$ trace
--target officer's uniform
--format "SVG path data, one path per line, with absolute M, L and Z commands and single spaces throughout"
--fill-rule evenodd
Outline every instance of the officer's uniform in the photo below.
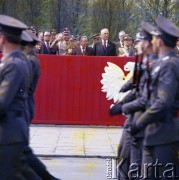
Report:
M 28 96 L 28 90 L 30 83 L 30 70 L 26 62 L 26 58 L 23 53 L 19 50 L 20 38 L 23 29 L 27 29 L 27 26 L 21 22 L 11 17 L 3 15 L 0 15 L 0 38 L 4 38 L 4 43 L 0 45 L 2 49 L 3 56 L 1 60 L 0 67 L 0 120 L 1 118 L 0 125 L 0 179 L 2 180 L 23 179 L 23 176 L 20 175 L 20 171 L 22 166 L 28 168 L 27 164 L 25 162 L 25 158 L 23 152 L 24 148 L 29 136 L 28 129 L 28 120 L 27 122 L 28 114 L 27 105 L 26 101 Z M 34 173 L 33 180 L 39 179 Z M 3 51 L 8 47 L 9 49 L 8 53 Z M 34 172 L 29 169 L 29 172 Z
M 135 100 L 123 105 L 122 110 L 124 114 L 132 114 L 133 116 L 132 122 L 131 125 L 135 124 L 136 121 L 141 115 L 145 110 L 147 104 L 148 98 L 148 94 L 147 90 L 148 88 L 148 84 L 150 80 L 150 70 L 156 56 L 149 54 L 144 54 L 142 61 L 141 69 L 142 73 L 141 72 L 141 77 L 139 77 L 139 92 L 136 92 L 136 98 Z M 130 154 L 130 164 L 136 163 L 141 166 L 142 154 L 143 144 L 144 130 L 136 134 L 135 135 L 131 134 L 132 136 Z M 139 40 L 139 41 L 143 39 L 143 40 L 151 42 L 152 38 L 152 36 L 149 32 L 153 30 L 155 28 L 147 22 L 143 22 L 141 26 L 141 33 L 140 31 L 141 36 Z M 137 167 L 131 166 L 132 168 L 136 168 Z M 145 91 L 144 90 L 144 86 L 146 86 Z M 137 174 L 133 174 L 134 176 Z
M 152 80 L 150 87 L 150 105 L 144 113 L 137 119 L 135 129 L 142 130 L 140 129 L 145 129 L 144 142 L 144 147 L 142 159 L 142 172 L 143 178 L 147 177 L 152 180 L 161 176 L 162 179 L 167 179 L 162 175 L 168 175 L 164 173 L 166 172 L 168 164 L 173 164 L 175 169 L 174 175 L 178 175 L 179 171 L 178 160 L 178 149 L 179 135 L 178 130 L 176 126 L 175 121 L 177 115 L 179 96 L 179 60 L 176 56 L 174 50 L 177 38 L 179 35 L 179 30 L 171 21 L 166 19 L 162 17 L 159 17 L 156 22 L 157 22 L 157 29 L 154 31 L 152 33 L 160 38 L 165 42 L 169 44 L 168 47 L 172 50 L 162 54 L 163 56 L 159 54 L 158 65 L 154 67 L 151 73 Z M 155 167 L 155 168 L 151 168 L 143 169 L 146 168 L 144 164 Z M 157 165 L 160 165 L 160 168 L 157 168 L 157 175 L 154 171 Z
M 31 122 L 34 116 L 34 108 L 35 106 L 34 95 L 37 85 L 40 75 L 40 66 L 39 61 L 34 51 L 34 48 L 33 48 L 38 41 L 39 41 L 37 37 L 31 33 L 27 31 L 23 31 L 21 38 L 22 39 L 21 44 L 23 46 L 29 46 L 30 48 L 26 54 L 27 57 L 32 69 L 31 77 L 32 75 L 31 82 L 28 94 L 28 99 L 27 104 L 28 102 L 29 116 L 29 122 Z M 47 170 L 44 164 L 38 159 L 29 146 L 29 142 L 27 142 L 27 144 L 24 150 L 24 153 L 26 157 L 30 167 L 36 172 L 36 174 L 44 180 L 57 180 L 57 178 L 53 177 Z M 30 174 L 25 170 L 27 169 L 22 169 L 22 174 Z M 30 39 L 28 38 L 30 35 Z
M 122 170 L 121 172 L 118 168 L 118 178 L 119 180 L 126 179 L 127 177 L 126 172 L 128 172 L 129 171 L 130 159 L 131 138 L 131 134 L 128 131 L 128 129 L 131 125 L 132 120 L 132 116 L 130 115 L 126 118 L 125 122 L 124 127 L 121 138 L 119 144 L 117 153 L 118 159 L 118 163 L 120 163 L 122 159 L 123 163 L 122 168 Z M 136 97 L 135 92 L 134 94 L 131 90 L 123 99 L 123 100 L 118 103 L 112 107 L 111 107 L 109 111 L 110 115 L 122 114 L 122 110 L 121 109 L 124 104 L 134 100 Z M 120 91 L 121 92 L 125 92 L 132 89 L 133 88 L 132 84 L 132 80 L 131 78 L 128 82 L 123 85 Z

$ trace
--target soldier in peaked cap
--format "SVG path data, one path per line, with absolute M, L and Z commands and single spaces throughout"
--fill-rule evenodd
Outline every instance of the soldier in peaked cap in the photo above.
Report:
M 118 50 L 118 56 L 134 56 L 135 52 L 132 45 L 133 44 L 133 40 L 131 36 L 129 35 L 125 35 L 124 39 L 122 40 L 124 40 L 123 43 L 124 43 L 123 46 L 124 47 L 119 47 Z
M 100 40 L 101 38 L 100 39 L 100 35 L 101 34 L 97 33 L 93 35 L 92 34 L 91 38 L 93 42 L 92 45 L 88 46 L 91 47 L 93 48 L 94 44 Z
M 127 142 L 128 140 L 130 145 L 130 150 L 126 149 L 126 153 L 128 150 L 130 154 L 129 156 L 130 158 L 130 164 L 133 164 L 133 166 L 130 166 L 129 170 L 132 171 L 136 168 L 136 164 L 141 167 L 142 155 L 143 146 L 144 130 L 134 135 L 132 131 L 131 133 L 131 128 L 142 114 L 143 114 L 146 108 L 148 100 L 148 94 L 146 93 L 146 89 L 143 87 L 148 87 L 150 80 L 150 72 L 152 67 L 151 66 L 155 61 L 157 56 L 154 56 L 151 43 L 152 39 L 152 34 L 151 36 L 150 31 L 154 30 L 154 27 L 150 24 L 146 22 L 142 22 L 140 32 L 140 36 L 139 34 L 136 38 L 137 43 L 138 42 L 136 46 L 137 48 L 137 52 L 141 61 L 140 68 L 136 71 L 141 75 L 139 76 L 133 77 L 133 84 L 136 85 L 136 88 L 133 88 L 133 92 L 135 95 L 135 99 L 123 105 L 122 108 L 123 113 L 131 116 L 131 120 L 125 123 L 127 128 L 128 126 L 127 132 L 129 137 L 131 137 L 130 142 L 127 138 Z M 134 178 L 137 174 L 137 173 L 133 173 L 132 176 L 128 178 Z M 139 171 L 137 176 L 140 176 L 140 172 Z M 127 171 L 126 174 L 128 173 Z
M 151 33 L 153 36 L 152 43 L 153 47 L 153 51 L 158 54 L 159 57 L 151 73 L 151 81 L 149 89 L 150 91 L 150 97 L 148 107 L 144 113 L 138 118 L 135 124 L 132 128 L 133 134 L 135 134 L 141 130 L 145 130 L 143 145 L 144 145 L 143 151 L 142 162 L 142 176 L 149 179 L 165 179 L 169 178 L 174 179 L 179 175 L 179 167 L 178 154 L 179 140 L 178 119 L 177 119 L 179 104 L 179 60 L 175 53 L 174 48 L 176 44 L 177 39 L 179 36 L 179 28 L 170 20 L 160 16 L 156 21 L 157 26 L 155 30 L 151 31 Z M 171 170 L 169 174 L 165 172 L 170 169 Z M 149 166 L 146 171 L 145 164 Z M 172 166 L 168 167 L 169 163 Z
M 32 79 L 31 84 L 29 90 L 28 104 L 29 110 L 29 122 L 31 122 L 34 116 L 34 108 L 35 104 L 34 95 L 37 85 L 40 75 L 40 66 L 38 58 L 35 53 L 35 48 L 36 43 L 40 41 L 35 35 L 28 31 L 23 31 L 21 38 L 22 39 L 21 43 L 24 47 L 24 51 L 29 61 L 32 68 Z M 27 142 L 27 144 L 24 150 L 24 153 L 27 159 L 30 166 L 38 175 L 40 177 L 43 179 L 52 180 L 57 180 L 57 178 L 53 177 L 47 170 L 44 164 L 38 159 L 29 146 L 29 142 Z M 22 169 L 22 174 L 27 174 L 26 169 Z
M 137 35 L 136 39 L 137 43 L 136 47 L 138 53 L 142 53 L 141 59 L 142 63 L 140 72 L 138 71 L 140 73 L 140 77 L 136 77 L 137 81 L 131 79 L 121 88 L 120 92 L 126 92 L 126 90 L 132 89 L 131 93 L 128 94 L 121 102 L 121 108 L 123 113 L 127 115 L 127 118 L 124 125 L 124 129 L 122 135 L 118 151 L 118 155 L 120 162 L 123 162 L 121 167 L 119 167 L 119 180 L 123 179 L 134 178 L 135 175 L 136 177 L 135 171 L 132 175 L 133 177 L 129 177 L 130 173 L 127 172 L 132 171 L 137 167 L 134 167 L 134 164 L 137 164 L 139 166 L 141 165 L 142 153 L 142 148 L 144 132 L 137 133 L 134 137 L 131 131 L 131 127 L 144 111 L 145 110 L 145 106 L 147 102 L 147 96 L 143 96 L 143 90 L 145 85 L 148 80 L 148 74 L 149 69 L 145 67 L 146 59 L 149 61 L 153 54 L 151 43 L 152 37 L 149 33 L 148 31 L 150 31 L 154 29 L 155 28 L 148 23 L 142 23 L 140 33 L 140 35 Z M 117 107 L 119 113 L 120 109 L 120 104 L 118 103 L 115 110 L 115 106 L 110 110 L 112 110 L 117 113 Z M 142 27 L 147 26 L 147 31 Z M 140 176 L 140 172 L 138 172 L 139 177 Z M 130 164 L 133 164 L 133 166 L 130 166 Z M 143 35 L 144 33 L 145 31 L 145 36 Z M 134 76 L 133 79 L 135 79 Z
M 24 164 L 24 156 L 23 154 L 24 148 L 28 139 L 28 108 L 26 103 L 28 96 L 28 91 L 30 84 L 30 71 L 29 67 L 26 62 L 26 57 L 20 49 L 20 44 L 22 31 L 28 27 L 25 24 L 15 18 L 4 15 L 0 15 L 0 50 L 2 50 L 3 58 L 2 56 L 0 67 L 0 95 L 1 93 L 0 102 L 0 141 L 0 179 L 5 180 L 19 179 L 23 179 L 23 177 L 20 173 L 22 167 L 28 168 L 28 164 Z M 32 172 L 31 178 L 38 180 L 40 178 L 34 173 L 29 169 L 29 172 Z

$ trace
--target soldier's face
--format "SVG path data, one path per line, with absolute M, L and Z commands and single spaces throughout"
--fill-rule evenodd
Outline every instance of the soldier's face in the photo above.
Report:
M 179 46 L 179 40 L 178 38 L 176 45 L 178 48 Z
M 141 40 L 143 52 L 146 53 L 148 49 L 150 43 L 149 42 L 149 41 L 142 39 L 144 40 Z
M 63 38 L 66 42 L 67 41 L 70 39 L 70 35 L 65 34 L 64 36 L 63 34 Z
M 159 38 L 157 36 L 153 35 L 152 40 L 152 42 L 153 52 L 157 54 L 159 52 L 159 48 L 160 46 L 159 45 L 160 41 L 159 43 Z
M 136 43 L 135 48 L 138 54 L 141 54 L 142 52 L 142 41 L 140 39 L 140 41 Z

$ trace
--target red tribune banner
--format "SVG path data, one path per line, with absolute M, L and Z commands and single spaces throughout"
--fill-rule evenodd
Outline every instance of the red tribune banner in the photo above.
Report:
M 108 114 L 110 105 L 114 103 L 114 99 L 107 97 L 107 92 L 101 92 L 106 90 L 101 82 L 104 77 L 105 72 L 110 70 L 109 65 L 120 67 L 126 76 L 129 72 L 124 71 L 124 67 L 128 62 L 133 61 L 133 58 L 119 57 L 107 57 L 85 56 L 68 56 L 46 55 L 39 55 L 40 62 L 41 66 L 41 74 L 39 83 L 35 94 L 36 106 L 35 117 L 33 123 L 47 124 L 84 125 L 123 125 L 125 118 L 121 115 L 119 115 L 112 117 Z

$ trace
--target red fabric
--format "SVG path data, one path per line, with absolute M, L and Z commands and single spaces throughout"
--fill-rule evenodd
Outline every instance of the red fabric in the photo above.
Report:
M 113 117 L 110 117 L 108 113 L 110 105 L 114 102 L 112 100 L 108 101 L 106 98 L 106 93 L 101 92 L 102 85 L 100 82 L 102 78 L 102 73 L 104 73 L 104 67 L 107 66 L 107 62 L 112 62 L 119 66 L 123 69 L 124 65 L 129 61 L 133 61 L 133 58 L 119 57 L 107 57 L 85 56 L 68 56 L 46 55 L 39 55 L 41 67 L 41 74 L 39 83 L 35 94 L 36 102 L 36 106 L 35 117 L 32 123 L 51 124 L 61 124 L 92 125 L 123 125 L 124 121 L 124 117 L 121 115 Z
M 70 124 L 93 125 L 123 125 L 124 119 L 122 115 L 114 117 L 111 117 L 108 115 L 109 107 L 113 102 L 112 100 L 108 101 L 106 98 L 106 93 L 101 92 L 102 85 L 100 82 L 102 78 L 102 73 L 104 73 L 104 67 L 107 66 L 107 61 L 112 62 L 118 65 L 123 69 L 124 65 L 129 61 L 134 60 L 131 58 L 107 57 L 77 56 L 73 56 L 39 55 L 41 66 L 41 75 L 36 94 L 36 114 L 35 118 L 33 122 L 36 123 L 59 124 Z

